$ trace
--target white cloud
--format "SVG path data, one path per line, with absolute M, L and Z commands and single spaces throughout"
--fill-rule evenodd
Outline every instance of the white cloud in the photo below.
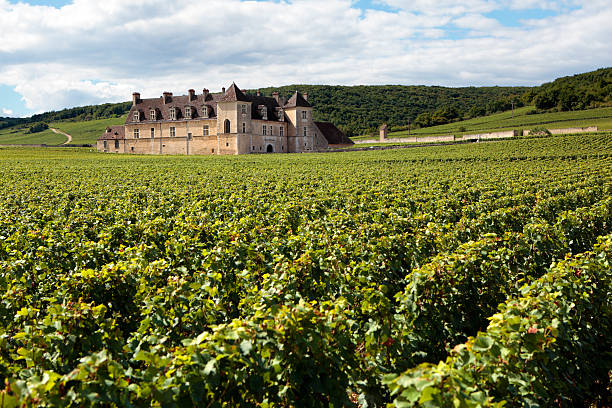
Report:
M 521 27 L 508 28 L 485 14 L 494 10 L 539 8 L 564 10 L 577 4 L 574 0 L 553 1 L 513 0 L 509 3 L 498 0 L 440 0 L 379 0 L 392 8 L 392 12 L 356 9 L 353 0 L 322 0 L 266 1 L 208 0 L 203 2 L 152 0 L 129 1 L 121 0 L 77 0 L 61 9 L 0 1 L 0 83 L 13 87 L 31 110 L 40 111 L 101 102 L 129 100 L 132 91 L 139 90 L 145 98 L 155 96 L 166 90 L 184 94 L 189 88 L 218 90 L 235 80 L 241 87 L 250 88 L 297 83 L 364 84 L 394 83 L 450 85 L 481 85 L 536 84 L 567 74 L 586 71 L 608 65 L 607 56 L 611 54 L 612 14 L 606 0 L 591 0 L 576 11 L 562 11 L 559 16 L 525 22 Z
M 2 108 L 2 114 L 4 115 L 11 116 L 13 114 L 13 110 L 5 108 Z

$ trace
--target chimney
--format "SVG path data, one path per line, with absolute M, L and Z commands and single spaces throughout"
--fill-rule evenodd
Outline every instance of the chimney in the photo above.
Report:
M 303 97 L 307 102 L 308 100 L 308 93 L 303 93 Z
M 222 93 L 225 93 L 226 92 L 226 88 L 224 87 L 222 87 Z
M 273 98 L 277 101 L 275 102 L 279 103 L 279 93 L 277 92 L 273 92 L 272 97 L 273 95 Z
M 170 103 L 172 101 L 172 97 L 174 95 L 170 92 L 163 92 L 163 100 L 164 104 Z
M 189 96 L 189 100 L 191 101 L 195 100 L 195 90 L 193 89 L 189 89 L 188 92 Z
M 256 93 L 256 94 L 258 97 L 261 96 L 261 93 L 259 89 L 258 89 Z
M 209 90 L 205 88 L 203 90 L 203 96 L 205 102 L 209 94 Z
M 133 97 L 132 102 L 133 100 L 133 106 L 134 106 L 139 103 L 140 103 L 140 93 L 135 92 L 134 94 L 133 92 Z

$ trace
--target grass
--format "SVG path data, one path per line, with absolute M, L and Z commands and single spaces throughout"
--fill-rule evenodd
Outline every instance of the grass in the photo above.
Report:
M 50 123 L 49 126 L 70 134 L 73 137 L 72 144 L 90 144 L 95 145 L 96 141 L 103 133 L 106 127 L 125 123 L 126 115 L 120 117 L 94 120 L 89 121 L 71 122 L 67 121 Z M 65 136 L 56 134 L 49 130 L 34 134 L 27 134 L 28 125 L 21 125 L 0 130 L 0 144 L 37 144 L 60 145 L 67 141 Z
M 529 129 L 541 126 L 552 129 L 558 128 L 577 127 L 598 126 L 600 130 L 612 130 L 612 107 L 566 112 L 557 112 L 527 115 L 528 112 L 533 111 L 534 107 L 524 107 L 515 110 L 514 115 L 509 111 L 496 114 L 428 128 L 410 130 L 410 136 L 425 136 L 454 134 L 458 135 L 476 133 L 483 133 L 510 130 Z M 388 137 L 404 137 L 408 135 L 408 131 L 392 132 Z M 371 139 L 371 136 L 361 136 L 353 139 Z
M 0 144 L 36 144 L 59 145 L 66 142 L 66 136 L 55 134 L 49 129 L 42 132 L 31 134 L 24 133 L 29 129 L 26 127 L 10 127 L 12 128 L 0 129 Z
M 110 126 L 121 125 L 125 123 L 126 117 L 125 115 L 120 117 L 78 122 L 63 122 L 51 123 L 50 126 L 63 131 L 71 135 L 73 139 L 71 144 L 95 144 L 97 139 L 101 136 L 105 129 Z

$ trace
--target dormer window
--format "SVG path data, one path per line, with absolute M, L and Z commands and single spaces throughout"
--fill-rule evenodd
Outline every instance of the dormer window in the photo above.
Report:
M 177 115 L 176 108 L 175 109 L 174 107 L 170 109 L 170 119 L 172 120 L 176 120 Z
M 282 109 L 280 109 L 278 113 L 278 117 L 279 121 L 284 121 L 284 113 Z
M 134 112 L 133 117 L 133 118 L 135 122 L 139 122 L 140 120 L 140 113 L 141 112 L 138 111 Z
M 261 112 L 262 118 L 263 120 L 267 120 L 267 109 L 265 106 L 261 108 Z
M 151 109 L 150 112 L 150 119 L 151 121 L 155 121 L 156 119 L 156 113 L 155 109 Z
M 191 111 L 192 113 L 191 108 L 190 106 L 186 106 L 185 109 L 185 116 L 187 119 L 191 119 Z
M 202 117 L 204 118 L 208 118 L 209 116 L 208 106 L 207 105 L 203 105 L 202 108 Z

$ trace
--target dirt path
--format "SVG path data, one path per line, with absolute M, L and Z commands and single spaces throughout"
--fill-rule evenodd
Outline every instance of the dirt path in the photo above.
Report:
M 72 136 L 64 132 L 54 128 L 50 128 L 51 131 L 57 134 L 59 134 L 63 135 L 67 137 L 67 141 L 63 143 L 63 145 L 70 144 L 72 141 Z

